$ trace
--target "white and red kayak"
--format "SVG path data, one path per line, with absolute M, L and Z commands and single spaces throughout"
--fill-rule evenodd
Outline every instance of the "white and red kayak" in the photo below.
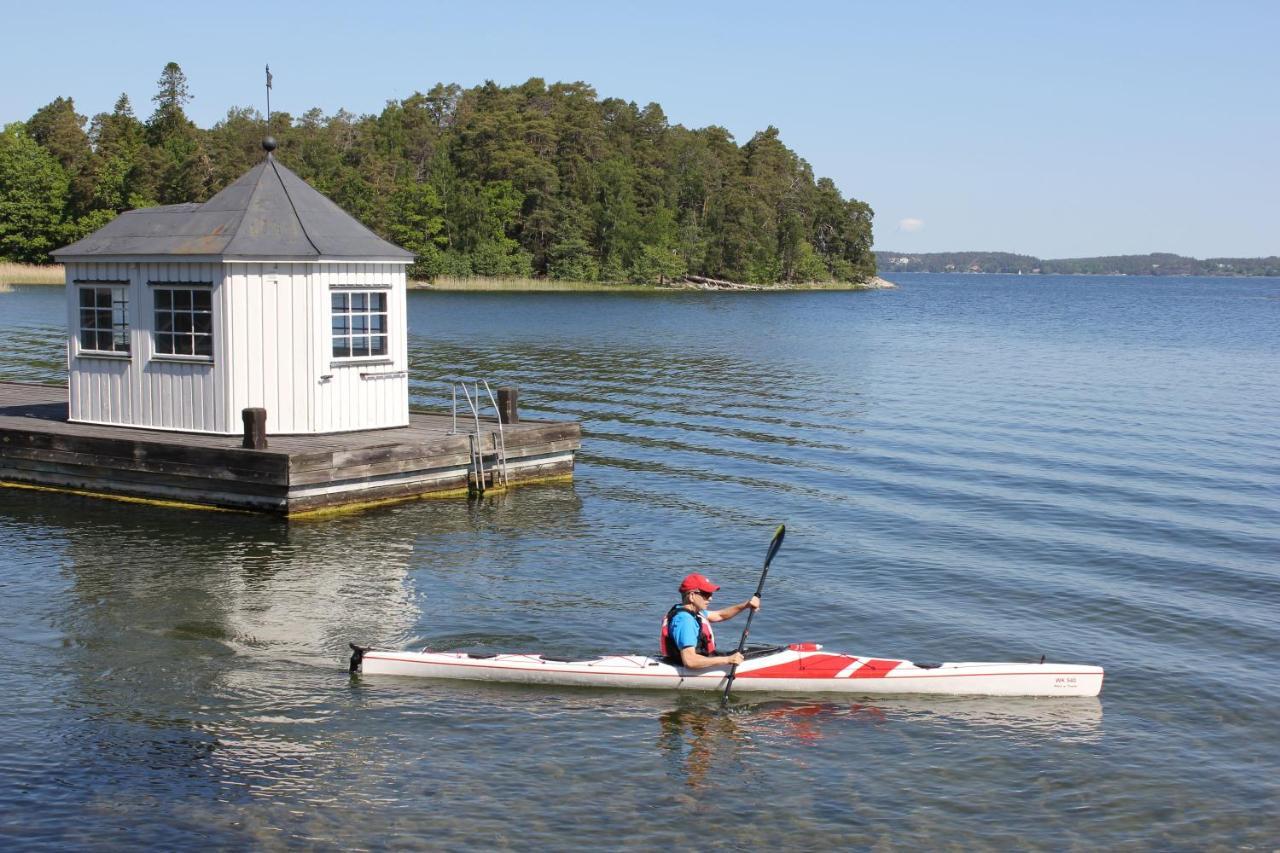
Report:
M 1076 664 L 967 662 L 919 664 L 910 661 L 825 652 L 819 644 L 805 643 L 751 650 L 733 681 L 733 692 L 884 694 L 925 694 L 1046 697 L 1051 696 L 1093 697 L 1099 695 L 1104 675 L 1102 667 Z M 528 654 L 478 654 L 463 652 L 402 651 L 365 649 L 352 645 L 351 671 L 369 675 L 387 675 L 576 687 L 723 691 L 729 666 L 692 671 L 645 655 L 619 655 L 573 661 Z

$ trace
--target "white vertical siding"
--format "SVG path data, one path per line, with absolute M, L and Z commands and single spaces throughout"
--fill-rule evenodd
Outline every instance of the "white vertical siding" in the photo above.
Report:
M 135 410 L 126 392 L 133 373 L 133 363 L 130 359 L 79 357 L 79 287 L 75 281 L 108 281 L 129 280 L 129 319 L 131 330 L 136 328 L 138 311 L 136 277 L 131 275 L 131 264 L 97 262 L 67 264 L 66 269 L 66 294 L 67 304 L 69 379 L 69 411 L 71 419 L 119 423 L 131 423 Z M 136 349 L 136 339 L 132 344 Z
M 68 335 L 70 415 L 72 420 L 152 428 L 222 433 L 239 431 L 228 430 L 225 414 L 217 403 L 221 397 L 219 368 L 225 361 L 216 336 L 213 363 L 167 361 L 156 358 L 150 333 L 154 314 L 151 281 L 207 282 L 212 284 L 215 324 L 218 320 L 221 270 L 217 263 L 68 263 Z M 100 280 L 129 279 L 130 358 L 80 357 L 78 343 L 79 318 L 76 280 Z
M 401 426 L 408 423 L 407 309 L 404 264 L 346 263 L 241 263 L 171 262 L 167 263 L 67 263 L 67 305 L 70 415 L 72 420 L 184 431 L 237 434 L 242 430 L 240 411 L 247 407 L 266 407 L 270 434 L 322 433 Z M 213 362 L 184 361 L 156 356 L 151 332 L 154 310 L 152 281 L 212 283 Z M 330 290 L 345 287 L 365 288 L 388 284 L 389 356 L 384 359 L 335 361 L 331 348 Z M 78 353 L 79 316 L 77 280 L 129 280 L 130 358 L 79 357 Z
M 144 413 L 145 425 L 186 431 L 223 433 L 232 432 L 218 408 L 219 387 L 226 364 L 226 353 L 217 349 L 216 333 L 213 362 L 168 360 L 155 353 L 151 331 L 154 315 L 153 285 L 149 282 L 211 283 L 215 328 L 217 321 L 221 275 L 221 265 L 210 263 L 170 262 L 166 263 L 139 264 L 141 297 L 138 302 L 141 322 L 134 340 L 137 344 L 134 361 L 135 368 L 140 368 L 140 410 Z
M 319 303 L 313 328 L 318 339 L 312 350 L 320 354 L 325 373 L 333 378 L 317 386 L 317 432 L 332 432 L 400 426 L 408 424 L 407 335 L 404 264 L 321 264 L 315 296 Z M 332 290 L 347 287 L 367 288 L 381 284 L 389 284 L 388 315 L 389 327 L 388 358 L 375 360 L 385 363 L 372 363 L 355 360 L 336 361 L 332 356 L 330 298 Z
M 230 396 L 232 418 L 239 424 L 241 410 L 248 407 L 266 408 L 268 434 L 315 433 L 311 387 L 320 380 L 316 361 L 308 348 L 312 321 L 311 270 L 315 265 L 302 263 L 227 264 L 228 322 L 231 351 Z

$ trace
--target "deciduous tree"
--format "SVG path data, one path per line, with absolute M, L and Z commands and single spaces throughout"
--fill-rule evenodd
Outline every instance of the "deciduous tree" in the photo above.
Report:
M 6 126 L 0 134 L 0 257 L 27 263 L 45 263 L 49 261 L 48 253 L 62 244 L 67 232 L 64 212 L 66 207 L 70 183 L 68 176 L 56 158 L 29 135 L 23 123 L 16 122 Z

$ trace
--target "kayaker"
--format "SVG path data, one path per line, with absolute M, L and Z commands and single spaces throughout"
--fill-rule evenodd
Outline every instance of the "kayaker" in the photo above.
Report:
M 713 594 L 721 588 L 699 573 L 691 573 L 684 578 L 679 587 L 681 602 L 671 608 L 663 619 L 660 637 L 660 655 L 669 662 L 691 669 L 701 669 L 716 666 L 741 664 L 745 658 L 738 651 L 728 655 L 717 655 L 711 623 L 730 619 L 749 608 L 756 610 L 760 609 L 760 600 L 756 595 L 747 601 L 715 610 L 707 609 Z

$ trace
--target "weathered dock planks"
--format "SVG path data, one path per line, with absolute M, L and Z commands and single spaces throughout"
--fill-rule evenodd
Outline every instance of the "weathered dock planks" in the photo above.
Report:
M 473 463 L 472 437 L 465 432 L 454 434 L 450 415 L 412 412 L 408 427 L 319 435 L 269 436 L 267 449 L 245 449 L 240 436 L 221 436 L 69 422 L 66 387 L 0 382 L 0 481 L 112 495 L 175 501 L 205 506 L 275 513 L 292 516 L 333 508 L 445 492 L 473 490 L 479 485 Z M 524 421 L 502 425 L 509 483 L 571 476 L 582 428 L 575 422 Z M 488 487 L 498 462 L 498 425 L 494 419 L 482 419 L 479 441 Z

